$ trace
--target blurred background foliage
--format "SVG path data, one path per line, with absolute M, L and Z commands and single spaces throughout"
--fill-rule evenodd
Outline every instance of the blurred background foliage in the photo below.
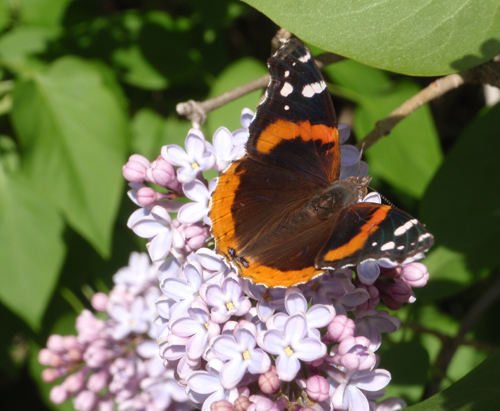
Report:
M 166 143 L 183 144 L 190 122 L 175 115 L 175 105 L 185 100 L 205 100 L 265 74 L 272 38 L 279 27 L 263 14 L 244 3 L 233 0 L 0 0 L 0 318 L 0 409 L 73 409 L 70 402 L 57 407 L 47 402 L 48 387 L 41 382 L 37 353 L 51 333 L 73 334 L 75 316 L 87 306 L 94 290 L 107 292 L 117 269 L 127 264 L 129 253 L 145 246 L 125 225 L 135 206 L 128 200 L 120 168 L 132 152 L 154 159 Z M 405 325 L 382 345 L 382 365 L 394 375 L 387 394 L 403 397 L 410 404 L 454 383 L 487 358 L 500 344 L 499 304 L 500 188 L 497 168 L 500 149 L 500 105 L 486 106 L 483 86 L 467 84 L 423 106 L 399 124 L 391 133 L 366 152 L 374 187 L 397 205 L 422 219 L 437 239 L 426 260 L 432 281 L 417 293 L 417 302 L 395 313 Z M 327 67 L 325 71 L 339 119 L 351 126 L 354 141 L 365 136 L 379 120 L 436 78 L 408 76 L 399 73 L 437 75 L 477 65 L 500 53 L 499 40 L 490 33 L 500 33 L 499 17 L 484 5 L 462 7 L 451 17 L 445 13 L 435 18 L 439 2 L 431 1 L 416 12 L 415 19 L 382 32 L 398 47 L 382 42 L 372 24 L 373 14 L 364 20 L 360 1 L 356 30 L 358 41 L 347 40 L 345 13 L 336 33 L 330 26 L 334 9 L 321 15 L 303 14 L 304 1 L 285 0 L 272 2 L 248 1 L 280 24 L 295 31 L 307 41 L 353 58 Z M 208 140 L 218 127 L 239 128 L 239 115 L 243 107 L 255 108 L 262 92 L 254 92 L 211 112 L 203 129 Z M 425 63 L 412 65 L 422 46 L 411 48 L 420 33 L 406 30 L 416 22 L 421 33 L 435 32 L 434 43 L 444 36 L 455 40 L 444 44 L 445 52 L 430 51 Z M 401 52 L 401 35 L 407 31 L 408 56 Z M 390 9 L 380 11 L 381 27 L 391 18 Z M 348 3 L 331 0 L 325 3 L 339 7 Z M 362 28 L 378 35 L 362 37 Z M 463 21 L 470 23 L 454 38 Z M 461 3 L 445 0 L 448 7 Z

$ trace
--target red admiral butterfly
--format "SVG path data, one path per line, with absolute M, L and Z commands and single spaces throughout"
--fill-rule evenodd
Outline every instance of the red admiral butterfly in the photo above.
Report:
M 340 142 L 333 105 L 325 83 L 308 49 L 298 39 L 291 39 L 268 62 L 271 78 L 264 101 L 260 104 L 249 129 L 250 135 L 246 147 L 246 155 L 232 163 L 221 175 L 212 196 L 210 216 L 217 252 L 222 255 L 237 269 L 240 276 L 271 287 L 286 287 L 305 282 L 327 270 L 357 265 L 365 261 L 385 258 L 398 263 L 426 250 L 433 244 L 433 237 L 422 224 L 405 212 L 391 206 L 359 201 L 365 196 L 369 177 L 340 180 Z

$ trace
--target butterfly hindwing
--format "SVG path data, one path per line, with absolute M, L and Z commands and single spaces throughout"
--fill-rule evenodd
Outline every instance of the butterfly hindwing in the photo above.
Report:
M 309 51 L 299 40 L 291 39 L 268 61 L 271 79 L 267 89 L 265 99 L 257 109 L 256 116 L 249 128 L 250 136 L 247 145 L 247 152 L 250 157 L 260 162 L 277 166 L 300 174 L 324 187 L 330 182 L 339 178 L 340 166 L 340 150 L 337 126 L 332 101 L 325 83 Z
M 333 269 L 356 265 L 367 260 L 380 260 L 385 258 L 398 263 L 402 263 L 408 258 L 427 250 L 433 244 L 433 237 L 420 222 L 404 211 L 385 205 L 370 203 L 358 203 L 348 208 L 338 220 L 333 234 L 316 260 L 316 267 Z

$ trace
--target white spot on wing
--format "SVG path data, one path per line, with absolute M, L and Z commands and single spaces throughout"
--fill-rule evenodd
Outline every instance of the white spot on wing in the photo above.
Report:
M 421 234 L 423 235 L 419 236 L 418 241 L 420 242 L 431 236 L 429 233 L 424 233 L 426 234 Z
M 324 81 L 308 84 L 303 88 L 302 93 L 303 96 L 309 98 L 313 96 L 315 95 L 313 94 L 321 93 L 326 87 L 326 85 Z
M 375 246 L 379 243 L 375 242 L 374 242 L 373 241 L 372 246 Z
M 394 233 L 397 236 L 404 234 L 407 231 L 415 224 L 414 221 L 418 221 L 414 219 L 407 222 L 403 225 L 397 228 Z
M 293 91 L 293 87 L 290 83 L 286 82 L 285 83 L 282 88 L 280 92 L 281 95 L 285 97 L 286 97 L 292 93 Z
M 289 70 L 286 70 L 284 74 L 284 77 L 287 78 L 289 76 L 290 72 Z
M 380 247 L 381 251 L 384 251 L 393 249 L 395 247 L 395 243 L 391 241 L 391 242 L 386 243 Z
M 285 105 L 284 108 L 287 112 L 288 111 L 290 107 L 287 105 Z
M 398 245 L 397 250 L 402 250 L 406 247 L 403 245 L 399 246 Z
M 298 59 L 300 62 L 305 63 L 311 59 L 311 55 L 309 51 L 307 50 L 306 49 L 306 54 L 298 58 Z

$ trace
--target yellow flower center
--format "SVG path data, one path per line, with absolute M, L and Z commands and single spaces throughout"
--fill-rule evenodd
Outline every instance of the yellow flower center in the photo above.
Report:
M 209 323 L 207 322 L 204 324 L 207 330 L 209 329 Z
M 318 289 L 319 285 L 319 283 L 317 282 L 312 286 L 312 290 L 315 291 Z
M 199 168 L 200 167 L 198 163 L 194 162 L 193 164 L 192 162 L 192 168 L 195 169 Z
M 248 350 L 247 350 L 243 352 L 242 355 L 244 360 L 246 360 L 250 359 L 250 354 Z
M 294 351 L 290 348 L 292 347 L 286 346 L 288 347 L 284 347 L 286 348 L 284 349 L 287 355 L 290 356 Z
M 232 302 L 228 302 L 227 304 L 226 302 L 226 306 L 227 310 L 233 310 L 235 307 L 233 303 Z
M 264 300 L 267 302 L 271 301 L 272 299 L 272 297 L 270 293 L 268 292 L 270 291 L 266 291 L 263 295 Z

